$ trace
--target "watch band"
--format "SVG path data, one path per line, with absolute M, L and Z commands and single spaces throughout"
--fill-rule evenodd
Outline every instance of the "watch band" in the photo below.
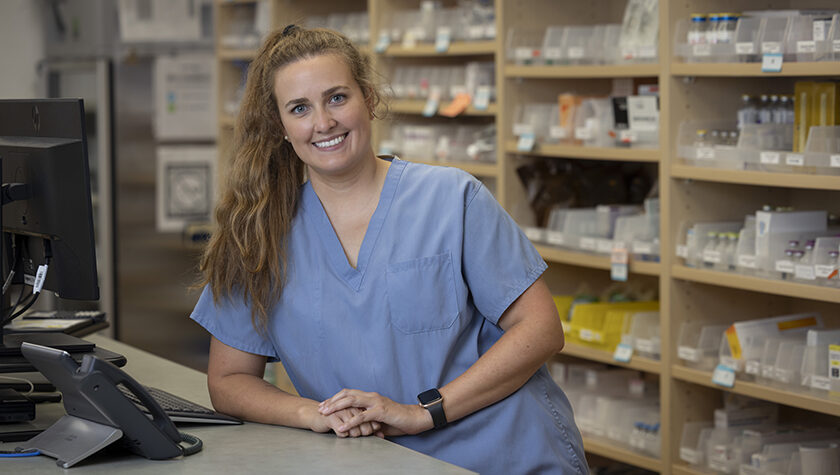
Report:
M 439 392 L 435 387 L 422 393 L 418 397 L 421 406 L 428 410 L 432 417 L 435 430 L 444 427 L 447 423 L 447 421 L 443 407 L 443 399 Z

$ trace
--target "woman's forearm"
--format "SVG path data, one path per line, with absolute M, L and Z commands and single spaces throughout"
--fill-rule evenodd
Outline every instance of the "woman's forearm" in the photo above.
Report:
M 212 404 L 219 411 L 249 421 L 309 429 L 313 428 L 313 417 L 318 417 L 317 408 L 318 402 L 290 394 L 283 391 L 261 378 L 251 374 L 241 373 L 234 373 L 226 375 L 208 379 Z

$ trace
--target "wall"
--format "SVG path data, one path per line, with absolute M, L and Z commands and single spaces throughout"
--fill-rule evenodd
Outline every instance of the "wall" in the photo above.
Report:
M 0 98 L 31 98 L 43 95 L 43 88 L 37 74 L 37 65 L 43 56 L 44 46 L 44 28 L 42 24 L 44 2 L 33 0 L 3 0 L 0 4 L 0 57 L 2 61 L 0 68 Z

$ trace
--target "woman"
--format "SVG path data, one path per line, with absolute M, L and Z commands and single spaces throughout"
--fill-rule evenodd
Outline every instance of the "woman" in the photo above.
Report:
M 587 473 L 582 445 L 567 399 L 549 376 L 543 363 L 563 346 L 562 328 L 548 289 L 540 277 L 547 266 L 515 224 L 478 180 L 459 170 L 408 163 L 393 157 L 377 158 L 372 151 L 370 127 L 380 101 L 369 63 L 345 37 L 328 30 L 308 30 L 291 26 L 269 37 L 251 66 L 237 128 L 235 156 L 216 215 L 219 226 L 201 262 L 207 285 L 191 317 L 212 333 L 207 383 L 216 409 L 245 419 L 355 437 L 375 435 L 481 473 Z M 282 361 L 300 397 L 285 393 L 261 379 L 266 361 Z

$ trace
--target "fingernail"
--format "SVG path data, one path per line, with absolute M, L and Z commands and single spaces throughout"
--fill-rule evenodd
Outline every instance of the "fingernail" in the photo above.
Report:
M 345 432 L 347 431 L 347 427 L 345 426 L 340 426 L 338 430 L 341 432 Z

